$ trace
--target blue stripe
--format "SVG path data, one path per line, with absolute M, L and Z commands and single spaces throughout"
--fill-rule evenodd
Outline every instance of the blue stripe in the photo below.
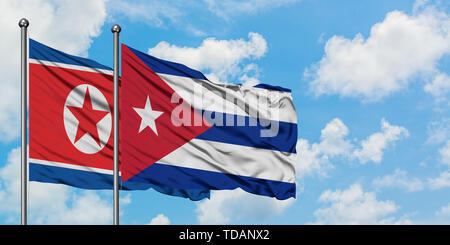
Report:
M 190 68 L 182 64 L 177 63 L 160 59 L 137 50 L 125 45 L 128 48 L 141 60 L 152 70 L 156 73 L 160 73 L 172 75 L 181 76 L 199 79 L 207 80 L 207 78 L 200 72 L 196 70 Z
M 33 181 L 51 183 L 64 184 L 79 188 L 96 190 L 103 189 L 113 189 L 113 176 L 108 174 L 104 174 L 85 171 L 59 167 L 43 165 L 29 162 L 29 180 Z M 175 188 L 162 185 L 156 185 L 148 183 L 128 181 L 122 182 L 120 180 L 120 190 L 144 190 L 152 188 L 161 193 L 176 196 L 188 198 L 195 201 L 210 197 L 210 191 L 204 188 L 200 189 L 194 189 L 188 190 L 180 188 Z M 170 178 L 167 175 L 166 178 Z
M 295 197 L 296 188 L 294 183 L 289 183 L 255 178 L 221 173 L 182 167 L 173 166 L 155 163 L 150 166 L 133 177 L 129 181 L 149 183 L 156 185 L 162 185 L 174 188 L 199 189 L 224 190 L 229 190 L 239 188 L 254 194 L 272 197 L 282 200 Z
M 32 39 L 29 39 L 29 45 L 30 49 L 29 54 L 29 58 L 32 59 L 61 63 L 80 66 L 96 68 L 98 69 L 113 70 L 112 68 L 108 67 L 97 62 L 93 60 L 71 55 L 52 48 L 47 46 Z
M 258 88 L 262 88 L 264 89 L 278 91 L 287 92 L 291 93 L 291 90 L 287 88 L 284 88 L 279 86 L 275 86 L 267 84 L 258 84 L 254 86 L 254 87 Z
M 297 133 L 297 123 L 280 122 L 271 120 L 266 120 L 263 123 L 261 119 L 256 119 L 244 116 L 207 111 L 203 111 L 203 116 L 205 112 L 211 113 L 211 118 L 222 117 L 222 120 L 217 120 L 222 122 L 221 126 L 216 124 L 210 129 L 195 138 L 206 140 L 252 147 L 279 151 L 283 152 L 296 153 Z M 278 124 L 278 133 L 273 137 L 261 137 L 261 130 L 276 129 L 276 124 Z M 246 126 L 238 126 L 237 122 L 244 122 L 241 124 Z M 227 126 L 227 118 L 232 120 L 228 121 L 231 126 Z M 250 126 L 250 120 L 252 122 L 254 126 Z

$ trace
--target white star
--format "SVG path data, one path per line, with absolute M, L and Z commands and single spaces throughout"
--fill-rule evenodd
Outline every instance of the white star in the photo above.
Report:
M 132 107 L 138 113 L 141 118 L 141 122 L 138 134 L 139 133 L 147 127 L 147 126 L 151 128 L 156 135 L 158 135 L 156 126 L 155 121 L 163 112 L 159 111 L 154 111 L 151 106 L 149 96 L 147 96 L 146 104 L 144 109 Z

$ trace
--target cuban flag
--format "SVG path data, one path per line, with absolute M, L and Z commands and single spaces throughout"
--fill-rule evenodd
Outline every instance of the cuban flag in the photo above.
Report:
M 219 190 L 240 188 L 250 193 L 283 199 L 295 197 L 295 168 L 297 133 L 297 119 L 290 89 L 261 84 L 253 87 L 230 84 L 220 84 L 209 81 L 202 73 L 180 64 L 159 59 L 122 44 L 121 49 L 122 65 L 122 83 L 120 95 L 120 147 L 122 167 L 122 180 L 159 185 L 182 189 L 202 189 Z
M 29 43 L 30 50 L 29 55 L 29 180 L 34 181 L 63 184 L 86 189 L 113 189 L 113 76 L 113 69 L 92 60 L 67 54 L 44 45 L 30 38 Z M 209 196 L 209 191 L 205 189 L 197 190 L 188 190 L 147 183 L 129 181 L 125 182 L 120 181 L 121 190 L 141 190 L 152 188 L 163 193 L 178 196 L 187 197 L 193 200 L 199 200 Z

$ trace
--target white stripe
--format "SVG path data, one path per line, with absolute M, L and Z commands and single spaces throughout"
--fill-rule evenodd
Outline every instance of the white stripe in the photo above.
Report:
M 237 115 L 262 118 L 266 119 L 293 123 L 297 123 L 297 117 L 292 98 L 291 93 L 283 91 L 277 91 L 231 84 L 221 84 L 215 83 L 205 80 L 159 73 L 158 74 L 161 78 L 188 103 L 196 109 L 201 110 L 206 110 Z M 270 103 L 263 103 L 267 99 Z M 225 94 L 227 99 L 223 99 Z M 257 99 L 259 95 L 260 100 Z
M 89 67 L 85 66 L 81 66 L 69 64 L 61 63 L 57 62 L 40 60 L 34 59 L 29 59 L 29 63 L 39 64 L 43 65 L 56 67 L 83 71 L 99 73 L 109 75 L 113 75 L 113 70 L 109 70 L 97 68 Z
M 223 173 L 264 179 L 291 183 L 295 183 L 295 169 L 294 164 L 296 157 L 296 153 L 287 153 L 258 148 L 249 147 L 218 142 L 209 141 L 197 139 L 193 139 L 163 158 L 156 163 L 164 164 L 174 166 L 184 167 Z
M 98 168 L 84 166 L 71 164 L 64 163 L 52 161 L 38 159 L 34 159 L 30 158 L 29 161 L 31 163 L 56 167 L 78 170 L 96 173 L 112 175 L 113 174 L 113 170 L 102 169 Z M 121 175 L 120 171 L 118 175 Z

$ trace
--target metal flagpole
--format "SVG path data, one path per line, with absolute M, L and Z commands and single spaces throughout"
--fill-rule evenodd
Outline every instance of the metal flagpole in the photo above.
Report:
M 29 21 L 23 17 L 19 22 L 19 26 L 21 29 L 21 225 L 27 225 L 27 178 L 28 174 L 27 155 L 27 28 L 29 25 Z
M 119 74 L 119 34 L 122 28 L 116 24 L 112 26 L 111 31 L 113 33 L 114 43 L 113 41 L 114 59 L 114 114 L 113 124 L 114 138 L 114 179 L 113 183 L 114 187 L 113 202 L 113 225 L 119 225 L 119 147 L 119 112 L 119 82 L 118 78 Z

